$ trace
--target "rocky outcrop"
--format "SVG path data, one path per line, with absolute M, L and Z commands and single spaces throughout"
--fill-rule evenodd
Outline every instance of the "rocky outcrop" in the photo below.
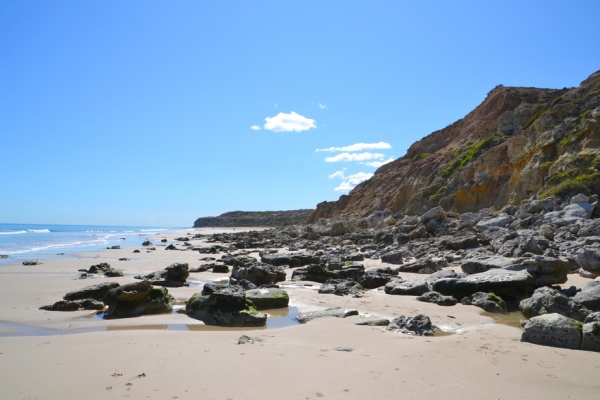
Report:
M 392 331 L 409 334 L 413 334 L 423 336 L 433 336 L 436 329 L 428 317 L 422 314 L 419 314 L 414 317 L 399 316 L 399 317 L 392 320 L 386 329 Z
M 328 279 L 318 290 L 318 293 L 323 294 L 333 294 L 341 296 L 350 295 L 353 297 L 363 297 L 364 293 L 364 289 L 361 284 L 353 280 Z
M 415 299 L 418 301 L 432 303 L 442 306 L 452 306 L 457 304 L 457 299 L 451 296 L 445 296 L 437 292 L 433 291 L 429 291 L 420 296 Z
M 284 290 L 276 288 L 261 288 L 257 289 L 246 290 L 245 294 L 247 299 L 251 301 L 254 306 L 259 310 L 283 308 L 288 307 L 289 301 L 289 294 Z
M 216 217 L 206 217 L 198 218 L 194 223 L 194 228 L 205 227 L 278 227 L 305 223 L 314 210 L 310 209 L 300 209 L 302 210 L 278 211 L 252 212 L 237 211 L 224 213 Z
M 155 288 L 147 281 L 143 281 L 117 287 L 109 291 L 104 298 L 103 303 L 109 307 L 105 313 L 104 318 L 120 318 L 137 317 L 143 315 L 169 313 L 173 311 L 172 307 L 174 299 L 168 292 L 166 288 Z
M 51 305 L 44 306 L 40 307 L 41 310 L 54 311 L 70 311 L 93 310 L 100 310 L 104 309 L 104 305 L 102 302 L 92 299 L 82 299 L 80 300 L 75 300 L 71 301 L 65 300 L 59 301 Z
M 189 316 L 201 320 L 207 325 L 230 326 L 264 326 L 266 323 L 267 315 L 263 313 L 259 313 L 253 303 L 246 298 L 245 290 L 238 286 L 229 286 L 210 284 L 205 284 L 202 292 L 194 295 L 190 298 L 186 305 L 186 311 Z
M 286 280 L 286 274 L 282 266 L 274 266 L 269 264 L 259 263 L 250 263 L 252 264 L 240 265 L 235 265 L 232 270 L 231 274 L 231 278 L 239 280 L 243 279 L 251 282 L 257 285 L 282 281 Z
M 306 323 L 316 318 L 329 317 L 345 318 L 351 316 L 358 315 L 358 311 L 354 309 L 350 309 L 339 307 L 336 307 L 327 309 L 324 310 L 312 311 L 301 314 L 295 318 L 301 323 Z
M 462 304 L 467 305 L 471 305 L 476 306 L 483 309 L 484 311 L 492 313 L 498 313 L 502 314 L 507 312 L 507 307 L 505 301 L 500 298 L 493 293 L 489 293 L 477 292 L 470 296 L 464 297 L 461 301 Z
M 581 304 L 566 296 L 558 290 L 547 287 L 536 289 L 531 297 L 521 301 L 519 307 L 523 315 L 528 318 L 545 314 L 557 313 L 572 319 L 579 321 L 584 321 L 591 311 Z
M 600 192 L 600 173 L 595 165 L 599 164 L 600 114 L 595 111 L 600 103 L 600 70 L 582 82 L 578 88 L 559 90 L 497 86 L 478 107 L 462 119 L 414 143 L 404 156 L 379 168 L 372 178 L 360 184 L 337 201 L 320 203 L 310 218 L 309 223 L 317 222 L 321 218 L 330 218 L 342 215 L 366 216 L 388 208 L 394 214 L 419 214 L 438 205 L 449 211 L 464 213 L 487 207 L 501 208 L 508 204 L 515 204 L 534 195 L 540 197 L 574 195 L 581 192 L 588 195 Z M 554 217 L 561 217 L 563 221 L 582 218 L 581 207 L 575 206 L 562 211 L 564 216 L 550 215 L 545 219 L 552 223 Z
M 187 286 L 186 280 L 189 276 L 189 266 L 186 262 L 182 264 L 176 263 L 167 267 L 163 270 L 150 273 L 146 275 L 138 275 L 133 278 L 138 279 L 142 279 L 148 281 L 153 285 L 169 287 L 176 287 Z

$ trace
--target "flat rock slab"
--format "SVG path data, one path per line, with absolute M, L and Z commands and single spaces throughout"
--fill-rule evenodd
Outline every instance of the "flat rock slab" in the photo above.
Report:
M 100 284 L 86 287 L 68 292 L 62 299 L 70 301 L 85 299 L 103 299 L 104 297 L 110 290 L 120 286 L 120 284 L 115 282 L 105 282 Z
M 482 273 L 470 275 L 464 278 L 458 278 L 440 279 L 432 284 L 432 290 L 436 291 L 442 294 L 462 299 L 464 297 L 472 295 L 478 292 L 494 293 L 500 296 L 507 296 L 522 300 L 528 296 L 529 287 L 533 284 L 534 278 L 526 270 L 514 271 L 503 269 L 494 269 Z
M 256 308 L 260 310 L 282 308 L 288 307 L 289 301 L 289 295 L 285 290 L 276 288 L 264 288 L 259 289 L 254 289 L 245 291 L 246 298 L 252 302 Z
M 356 309 L 351 309 L 339 307 L 335 307 L 324 310 L 314 311 L 307 312 L 300 315 L 295 318 L 301 323 L 306 323 L 316 318 L 329 317 L 345 318 L 349 316 L 353 316 L 359 314 Z

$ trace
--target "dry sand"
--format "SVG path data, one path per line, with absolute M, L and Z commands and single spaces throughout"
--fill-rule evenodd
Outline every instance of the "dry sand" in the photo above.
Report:
M 540 346 L 520 342 L 521 329 L 499 323 L 476 307 L 459 305 L 444 307 L 418 302 L 411 296 L 390 296 L 379 290 L 369 291 L 363 299 L 317 294 L 318 283 L 304 282 L 310 286 L 288 282 L 283 284 L 290 295 L 293 313 L 336 306 L 357 308 L 361 314 L 391 317 L 421 313 L 428 315 L 434 324 L 453 334 L 436 337 L 420 337 L 388 332 L 380 328 L 353 325 L 360 317 L 318 319 L 304 325 L 294 324 L 291 318 L 282 317 L 288 326 L 269 329 L 227 329 L 209 328 L 183 314 L 174 314 L 106 321 L 94 316 L 94 312 L 52 312 L 38 310 L 40 306 L 54 303 L 70 290 L 109 280 L 123 284 L 134 282 L 133 275 L 162 269 L 174 262 L 188 262 L 191 268 L 200 265 L 203 255 L 193 251 L 166 251 L 158 245 L 156 252 L 133 254 L 131 248 L 79 254 L 75 257 L 43 260 L 40 266 L 24 266 L 17 262 L 0 265 L 0 398 L 5 399 L 255 399 L 369 399 L 373 398 L 408 399 L 597 399 L 600 395 L 600 354 Z M 77 280 L 77 270 L 105 261 L 126 273 L 125 277 Z M 190 274 L 190 281 L 200 282 L 199 286 L 168 289 L 181 304 L 201 288 L 201 282 L 226 278 L 228 274 L 204 273 Z M 238 345 L 237 340 L 243 334 L 260 339 L 262 343 Z M 139 244 L 147 238 L 157 245 L 164 235 L 150 236 L 139 239 Z M 582 286 L 583 278 L 573 275 L 568 284 Z M 210 233 L 227 230 L 197 229 L 187 231 Z M 367 260 L 367 268 L 381 266 L 379 261 Z M 132 261 L 117 261 L 122 257 L 131 257 Z M 412 274 L 400 274 L 405 280 Z

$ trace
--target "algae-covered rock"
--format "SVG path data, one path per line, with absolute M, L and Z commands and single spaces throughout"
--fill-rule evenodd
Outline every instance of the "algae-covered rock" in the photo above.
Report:
M 104 304 L 108 305 L 108 309 L 105 313 L 105 318 L 125 318 L 151 314 L 171 313 L 173 309 L 172 306 L 174 299 L 168 292 L 167 288 L 153 288 L 151 284 L 147 281 L 123 285 L 108 292 L 104 299 Z
M 477 292 L 470 296 L 464 297 L 461 301 L 462 304 L 476 306 L 488 312 L 493 313 L 498 313 L 502 314 L 507 312 L 507 307 L 505 301 L 498 296 L 493 293 Z
M 534 317 L 527 321 L 522 334 L 521 341 L 528 342 L 535 344 L 572 349 L 579 349 L 581 344 L 583 324 L 572 319 L 556 313 L 552 313 Z
M 198 319 L 208 325 L 231 326 L 262 326 L 266 324 L 267 315 L 263 313 L 259 313 L 253 303 L 247 299 L 244 290 L 238 286 L 230 286 L 211 284 L 205 284 L 203 291 L 192 296 L 186 306 L 186 312 L 190 317 Z
M 40 307 L 41 310 L 54 311 L 69 311 L 92 310 L 101 310 L 105 307 L 103 303 L 93 299 L 81 299 L 72 301 L 66 300 L 62 300 L 55 303 L 51 305 Z
M 284 290 L 276 288 L 263 288 L 259 289 L 246 290 L 245 294 L 247 299 L 251 301 L 258 310 L 282 308 L 288 307 L 289 301 L 289 294 Z
M 322 283 L 326 281 L 331 278 L 335 279 L 339 279 L 339 275 L 337 271 L 332 271 L 320 265 L 308 265 L 308 266 L 294 270 L 292 274 L 292 280 L 301 280 L 312 281 Z
M 150 273 L 146 275 L 138 275 L 133 278 L 138 279 L 142 279 L 150 282 L 152 285 L 170 287 L 174 287 L 187 286 L 186 280 L 189 276 L 189 265 L 186 263 L 176 263 L 167 267 L 163 270 Z
M 562 293 L 558 290 L 547 287 L 536 289 L 531 297 L 521 301 L 519 307 L 524 316 L 528 318 L 545 314 L 557 313 L 582 322 L 592 312 L 584 306 L 574 301 Z
M 414 334 L 422 336 L 433 336 L 436 328 L 428 317 L 422 314 L 419 314 L 414 317 L 407 317 L 402 315 L 392 320 L 386 329 L 392 331 L 411 334 Z

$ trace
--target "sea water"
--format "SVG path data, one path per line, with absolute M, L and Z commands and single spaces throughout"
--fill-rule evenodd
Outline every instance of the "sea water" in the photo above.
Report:
M 12 224 L 0 223 L 0 255 L 8 255 L 9 259 L 21 259 L 50 258 L 68 255 L 80 251 L 94 251 L 115 245 L 123 247 L 139 247 L 144 240 L 152 240 L 155 234 L 163 234 L 181 230 L 186 228 L 143 227 L 139 226 L 114 226 L 80 225 L 28 224 Z M 0 259 L 0 263 L 8 260 Z

